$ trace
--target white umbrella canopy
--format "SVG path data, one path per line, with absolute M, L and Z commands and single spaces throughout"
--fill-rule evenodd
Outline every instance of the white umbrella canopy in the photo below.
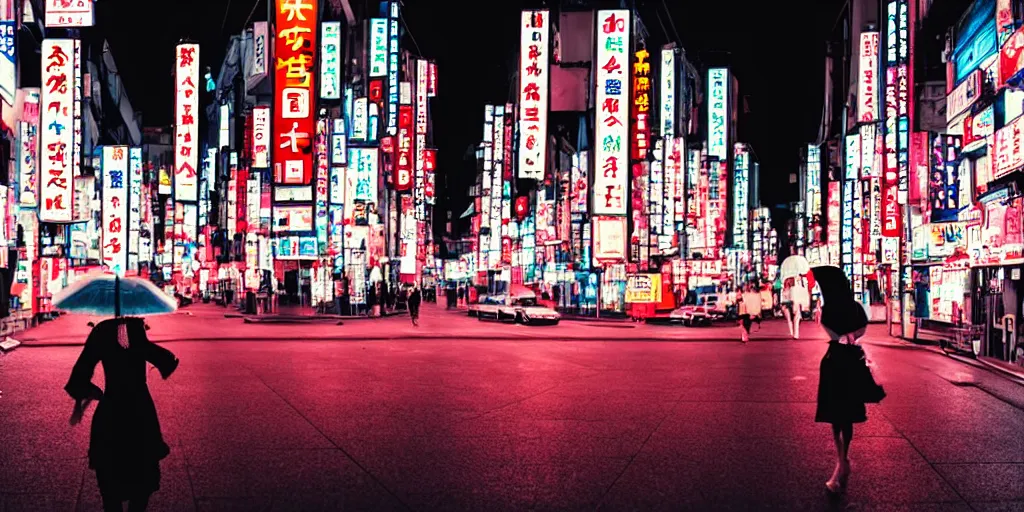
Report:
M 108 317 L 135 316 L 144 316 L 173 313 L 177 308 L 176 300 L 159 289 L 150 281 L 136 277 L 120 277 L 114 274 L 103 272 L 96 272 L 83 277 L 54 296 L 52 303 L 55 308 L 66 312 Z
M 811 267 L 808 262 L 803 256 L 797 255 L 793 255 L 786 258 L 781 264 L 779 273 L 783 281 L 790 278 L 804 276 L 811 271 Z

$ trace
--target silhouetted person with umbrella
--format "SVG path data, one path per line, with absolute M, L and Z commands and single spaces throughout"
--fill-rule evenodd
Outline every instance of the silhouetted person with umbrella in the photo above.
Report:
M 815 280 L 820 288 L 823 305 L 821 323 L 830 337 L 829 347 L 820 364 L 820 373 L 815 421 L 831 424 L 837 453 L 837 464 L 832 476 L 824 485 L 833 496 L 844 491 L 850 474 L 849 451 L 853 435 L 853 424 L 866 422 L 866 403 L 878 403 L 884 396 L 884 390 L 875 383 L 867 366 L 865 352 L 856 342 L 865 333 L 868 321 L 862 305 L 854 299 L 850 283 L 843 271 L 835 266 L 824 266 L 811 269 Z
M 171 452 L 162 437 L 156 409 L 147 385 L 147 363 L 154 365 L 165 380 L 175 371 L 179 362 L 171 352 L 149 341 L 143 318 L 123 317 L 102 321 L 93 328 L 77 361 L 65 389 L 76 402 L 70 423 L 77 425 L 90 401 L 99 401 L 93 418 L 89 450 L 89 467 L 95 471 L 105 511 L 121 511 L 123 501 L 129 501 L 129 511 L 145 511 L 150 495 L 159 489 L 160 475 L 159 462 Z M 106 389 L 101 391 L 91 380 L 97 363 L 103 363 Z

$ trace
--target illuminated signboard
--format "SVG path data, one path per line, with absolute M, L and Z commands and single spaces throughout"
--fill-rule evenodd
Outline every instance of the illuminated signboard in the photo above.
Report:
M 253 109 L 252 151 L 253 159 L 253 168 L 269 168 L 270 156 L 270 108 L 267 106 L 258 106 Z
M 844 272 L 849 276 L 853 276 L 854 228 L 854 190 L 857 186 L 857 182 L 848 182 L 842 184 L 842 213 L 841 236 L 841 262 Z
M 16 22 L 11 19 L 0 20 L 0 97 L 7 104 L 8 108 L 14 106 L 17 86 L 17 40 L 16 36 L 17 28 Z
M 877 118 L 877 100 L 878 66 L 879 35 L 877 31 L 860 33 L 859 74 L 857 93 L 858 100 L 857 117 L 860 122 L 874 122 Z
M 675 49 L 662 49 L 661 54 L 660 79 L 660 110 L 661 132 L 663 139 L 669 139 L 675 136 L 675 90 L 676 74 Z
M 708 156 L 717 157 L 723 162 L 728 158 L 728 109 L 729 99 L 728 95 L 729 83 L 729 71 L 725 68 L 713 68 L 708 71 L 709 98 L 708 103 Z
M 94 25 L 93 8 L 93 0 L 46 0 L 45 5 L 45 26 L 48 28 L 73 28 L 90 27 Z
M 275 0 L 276 9 L 275 68 L 274 90 L 275 116 L 273 126 L 273 155 L 274 183 L 279 184 L 311 184 L 313 165 L 312 149 L 314 126 L 314 79 L 313 70 L 316 63 L 317 5 L 316 0 Z
M 983 70 L 977 70 L 956 86 L 953 90 L 947 97 L 946 104 L 946 117 L 947 123 L 952 122 L 955 118 L 969 109 L 980 98 L 983 74 Z
M 628 49 L 630 45 L 631 18 L 629 10 L 600 10 L 597 18 L 596 97 L 597 112 L 595 146 L 595 171 L 593 189 L 593 215 L 626 215 L 628 207 L 626 193 L 629 182 L 629 156 L 628 139 L 629 135 L 627 103 L 630 70 Z M 616 223 L 606 222 L 601 226 L 618 226 Z
M 899 7 L 906 8 L 905 1 L 895 0 L 888 2 L 886 10 L 885 99 L 884 128 L 884 152 L 882 164 L 882 234 L 887 237 L 899 237 L 902 230 L 902 218 L 899 206 L 899 191 L 902 180 L 902 169 L 899 158 L 901 152 L 900 141 L 901 132 L 906 132 L 907 126 L 900 126 L 907 121 L 901 114 L 901 106 L 905 107 L 905 102 L 899 102 L 901 73 L 905 82 L 906 66 L 901 66 L 899 62 L 901 55 L 900 41 L 905 39 L 905 33 L 902 38 L 898 27 Z M 901 144 L 905 146 L 908 141 L 904 139 Z
M 326 247 L 328 243 L 328 216 L 329 186 L 330 176 L 328 146 L 328 122 L 325 118 L 317 121 L 316 144 L 316 155 L 317 167 L 315 187 L 315 228 L 320 247 Z
M 73 136 L 72 155 L 72 170 L 75 177 L 81 176 L 82 144 L 83 139 L 82 128 L 82 112 L 81 112 L 83 93 L 82 84 L 82 74 L 81 41 L 75 38 L 74 43 L 74 52 L 73 56 L 74 64 L 74 97 L 75 97 L 72 127 Z
M 549 93 L 549 13 L 546 9 L 538 11 L 522 11 L 521 16 L 521 24 L 519 112 L 519 177 L 523 179 L 543 180 L 545 175 L 547 139 L 547 124 Z
M 416 164 L 415 175 L 415 185 L 414 196 L 418 220 L 426 220 L 425 206 L 425 183 L 424 154 L 426 147 L 426 140 L 428 119 L 427 92 L 427 76 L 428 68 L 427 61 L 419 58 L 416 62 L 415 117 L 415 160 Z
M 963 125 L 963 151 L 973 151 L 985 146 L 988 142 L 990 136 L 994 134 L 994 105 L 986 108 L 976 115 L 965 117 Z
M 341 98 L 341 22 L 322 22 L 320 77 L 320 95 L 321 99 L 337 100 Z
M 128 242 L 129 268 L 136 270 L 139 256 L 139 243 L 142 213 L 142 188 L 143 184 L 142 147 L 132 147 L 129 151 L 128 175 L 129 179 L 128 204 L 128 219 L 129 223 L 128 230 L 129 235 Z
M 740 249 L 747 249 L 748 219 L 749 204 L 748 191 L 749 154 L 743 144 L 736 144 L 735 149 L 733 179 L 733 247 Z
M 632 104 L 633 114 L 633 159 L 642 160 L 646 159 L 649 147 L 650 127 L 649 128 L 651 99 L 650 68 L 650 54 L 645 48 L 635 52 L 633 67 L 633 100 Z
M 387 75 L 388 57 L 388 20 L 385 18 L 372 18 L 370 22 L 369 68 L 369 77 L 384 77 Z
M 362 208 L 371 203 L 377 204 L 379 164 L 378 159 L 378 148 L 370 147 L 366 148 L 354 147 L 349 147 L 349 167 L 346 173 L 346 212 L 358 210 L 355 203 L 362 203 Z
M 399 96 L 399 64 L 398 60 L 399 52 L 399 1 L 389 1 L 388 64 L 387 131 L 388 135 L 395 135 L 397 131 Z
M 38 88 L 26 91 L 23 107 L 23 120 L 19 122 L 20 132 L 19 142 L 18 169 L 20 193 L 19 204 L 23 207 L 33 208 L 37 206 L 38 184 L 38 162 L 39 142 L 38 138 L 40 103 L 40 96 Z
M 932 223 L 956 221 L 960 209 L 959 200 L 959 189 L 960 185 L 959 168 L 959 159 L 961 147 L 961 140 L 959 136 L 931 134 L 930 163 L 929 198 Z
M 846 135 L 845 170 L 845 180 L 855 180 L 859 179 L 859 173 L 861 162 L 861 142 L 859 133 Z
M 807 153 L 806 184 L 807 190 L 805 198 L 805 211 L 807 216 L 812 219 L 821 213 L 821 157 L 820 148 L 810 143 L 807 147 Z
M 43 222 L 72 222 L 74 207 L 73 188 L 74 168 L 70 156 L 74 141 L 72 127 L 75 101 L 73 82 L 75 41 L 70 39 L 45 39 L 41 51 L 42 63 L 41 115 L 40 160 L 39 220 Z
M 103 264 L 116 274 L 123 275 L 127 268 L 128 245 L 124 236 L 128 230 L 128 186 L 126 182 L 128 167 L 128 146 L 105 146 L 102 150 L 102 207 L 101 214 L 102 254 Z
M 860 152 L 861 168 L 860 175 L 862 179 L 878 177 L 876 158 L 876 128 L 874 124 L 866 124 L 861 126 L 859 130 L 860 138 Z
M 200 50 L 198 44 L 181 44 L 176 47 L 175 85 L 176 99 L 175 134 L 175 160 L 174 185 L 175 201 L 198 201 L 198 174 L 199 136 L 198 125 L 201 114 L 199 110 L 199 64 Z
M 397 191 L 407 191 L 411 189 L 413 182 L 413 159 L 414 143 L 413 139 L 414 121 L 414 112 L 411 106 L 406 105 L 399 107 L 399 127 L 397 141 L 394 186 Z
M 246 80 L 246 85 L 247 89 L 251 89 L 261 80 L 266 76 L 267 72 L 269 56 L 268 53 L 268 23 L 264 21 L 262 22 L 254 22 L 253 27 L 253 43 L 251 67 L 250 73 Z
M 424 171 L 425 175 L 424 192 L 426 203 L 431 205 L 435 204 L 435 176 L 437 161 L 437 149 L 426 149 L 424 152 Z
M 961 81 L 992 55 L 999 50 L 997 34 L 995 0 L 979 0 L 972 3 L 970 8 L 953 30 L 955 40 L 951 58 L 954 68 L 954 76 L 956 83 Z M 905 5 L 906 0 L 900 0 Z M 1011 20 L 1010 27 L 1014 25 Z

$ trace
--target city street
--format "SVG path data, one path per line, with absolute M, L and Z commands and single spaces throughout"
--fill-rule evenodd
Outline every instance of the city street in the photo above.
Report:
M 767 323 L 748 346 L 735 342 L 735 327 L 696 329 L 569 322 L 553 328 L 528 328 L 477 321 L 429 308 L 418 332 L 438 339 L 401 337 L 414 330 L 407 317 L 348 321 L 344 326 L 247 325 L 210 307 L 196 307 L 193 312 L 152 319 L 151 335 L 180 357 L 181 367 L 167 382 L 151 371 L 150 384 L 172 454 L 162 462 L 163 481 L 150 503 L 153 510 L 282 510 L 405 509 L 420 510 L 586 509 L 745 510 L 1020 510 L 1024 505 L 1024 388 L 998 375 L 932 351 L 867 340 L 866 348 L 889 395 L 881 406 L 868 406 L 869 422 L 856 426 L 848 497 L 830 505 L 822 486 L 832 470 L 833 452 L 829 427 L 813 423 L 818 364 L 826 346 L 818 327 L 806 324 L 804 340 L 784 340 L 782 323 Z M 50 330 L 62 328 L 69 343 L 83 317 L 67 317 L 22 335 L 27 344 L 0 359 L 0 510 L 99 510 L 100 503 L 94 475 L 86 466 L 89 413 L 81 426 L 68 425 L 72 402 L 61 390 L 80 348 L 59 345 Z M 377 332 L 376 341 L 359 340 L 355 333 Z M 294 341 L 273 340 L 289 330 Z M 207 331 L 210 342 L 193 339 Z M 102 386 L 102 368 L 94 379 Z

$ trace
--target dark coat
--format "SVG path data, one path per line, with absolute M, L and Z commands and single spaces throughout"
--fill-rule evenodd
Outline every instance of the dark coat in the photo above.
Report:
M 422 299 L 421 289 L 417 288 L 410 293 L 408 301 L 409 309 L 411 313 L 418 313 Z
M 159 461 L 166 457 L 170 451 L 162 436 L 156 409 L 147 385 L 147 363 L 154 365 L 165 380 L 177 369 L 178 361 L 171 352 L 149 341 L 142 318 L 121 318 L 102 321 L 93 328 L 65 386 L 67 393 L 77 400 L 100 397 L 93 419 L 88 457 L 90 468 L 96 470 L 101 493 L 126 499 L 152 493 L 159 489 Z M 97 363 L 103 363 L 105 390 L 101 390 L 91 381 Z M 126 350 L 117 342 L 117 327 L 122 322 L 126 324 L 130 346 Z
M 865 354 L 861 346 L 832 341 L 820 365 L 819 383 L 815 421 L 836 424 L 862 423 L 866 421 L 866 410 L 857 387 L 863 384 L 862 380 L 865 362 Z

